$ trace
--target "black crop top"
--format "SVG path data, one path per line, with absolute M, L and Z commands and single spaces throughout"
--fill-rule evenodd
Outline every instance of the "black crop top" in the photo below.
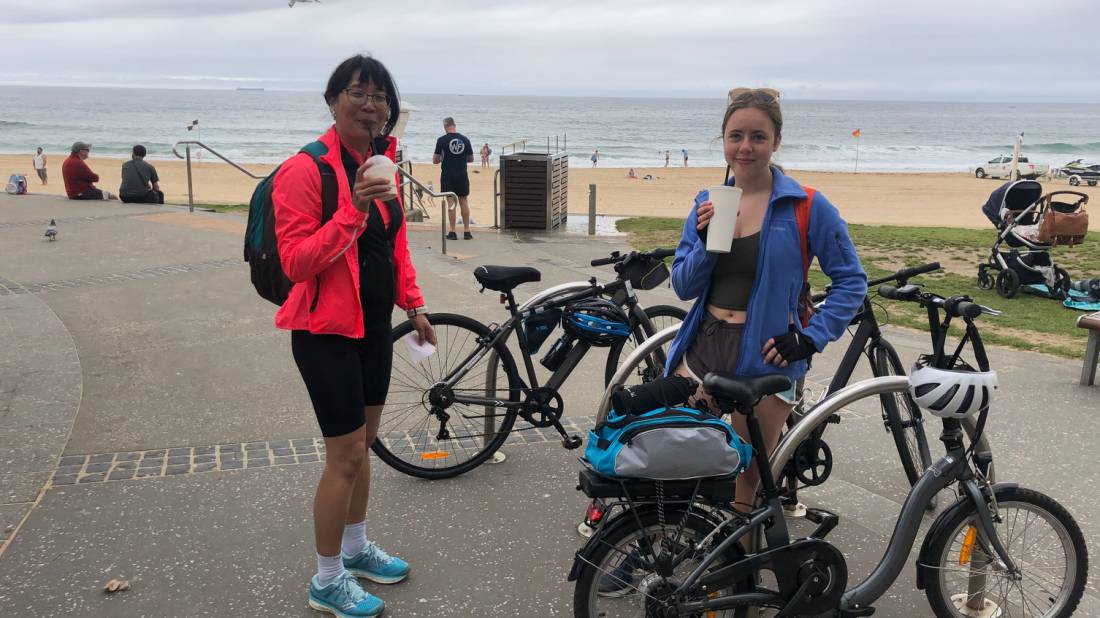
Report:
M 743 311 L 747 309 L 754 282 L 759 253 L 760 232 L 749 236 L 733 239 L 730 252 L 725 254 L 720 254 L 712 275 L 710 288 L 707 302 L 722 309 Z

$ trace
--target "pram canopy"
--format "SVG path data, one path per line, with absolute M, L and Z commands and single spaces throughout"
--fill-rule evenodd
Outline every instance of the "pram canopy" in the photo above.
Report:
M 1018 213 L 1040 200 L 1042 196 L 1042 187 L 1039 182 L 1032 180 L 1018 180 L 1005 183 L 991 193 L 990 197 L 982 207 L 982 212 L 999 230 L 1005 222 L 1002 213 L 1002 209 Z M 1030 222 L 1019 222 L 1026 225 Z

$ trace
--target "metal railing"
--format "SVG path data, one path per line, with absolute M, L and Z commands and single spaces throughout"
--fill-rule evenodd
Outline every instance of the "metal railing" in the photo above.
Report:
M 398 187 L 399 194 L 401 194 L 406 213 L 406 218 L 417 222 L 431 218 L 430 211 L 424 200 L 424 192 L 420 190 L 410 181 L 402 177 Z M 413 166 L 412 161 L 403 161 L 397 166 L 406 171 L 409 176 L 412 176 Z
M 457 206 L 458 198 L 456 194 L 450 191 L 440 192 L 436 192 L 431 188 L 426 186 L 418 180 L 402 167 L 398 167 L 398 171 L 401 176 L 414 186 L 418 188 L 424 193 L 428 194 L 432 198 L 441 198 L 450 197 L 454 199 L 455 206 Z M 441 200 L 441 245 L 443 254 L 447 255 L 447 241 L 446 237 L 447 229 L 447 200 Z M 407 184 L 402 180 L 402 185 Z
M 199 147 L 208 151 L 251 178 L 261 180 L 267 176 L 257 176 L 208 146 L 199 141 L 193 140 L 177 142 L 172 149 L 173 154 L 179 158 L 186 159 L 189 211 L 194 212 L 193 189 L 191 159 L 191 146 L 194 145 Z M 182 145 L 185 146 L 185 155 L 181 155 L 176 148 Z

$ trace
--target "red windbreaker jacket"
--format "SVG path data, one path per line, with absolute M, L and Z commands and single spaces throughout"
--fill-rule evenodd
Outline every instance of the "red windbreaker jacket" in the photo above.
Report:
M 351 188 L 341 160 L 339 137 L 334 127 L 318 139 L 328 147 L 328 152 L 320 159 L 335 169 L 338 186 L 338 206 L 332 218 L 321 226 L 321 180 L 318 168 L 308 154 L 300 153 L 286 161 L 275 175 L 272 196 L 275 213 L 277 243 L 282 267 L 288 278 L 295 283 L 286 301 L 276 314 L 275 323 L 279 329 L 304 330 L 317 334 L 335 334 L 357 339 L 364 336 L 363 314 L 359 292 L 360 278 L 357 239 L 368 224 L 368 217 L 353 206 Z M 406 226 L 403 219 L 394 240 L 395 288 L 395 304 L 406 310 L 424 305 L 409 251 Z M 394 160 L 397 139 L 390 136 L 386 156 Z M 389 209 L 379 202 L 379 211 L 387 227 L 389 223 Z M 318 292 L 318 276 L 320 284 L 320 294 L 313 312 L 309 308 Z M 358 153 L 348 148 L 360 163 Z

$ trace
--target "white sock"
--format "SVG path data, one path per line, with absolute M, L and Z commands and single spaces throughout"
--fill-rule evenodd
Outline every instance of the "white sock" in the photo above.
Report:
M 323 588 L 329 585 L 341 576 L 345 569 L 340 555 L 329 557 L 318 554 L 316 555 L 318 572 L 317 575 L 318 585 Z
M 344 555 L 350 556 L 354 556 L 366 549 L 367 539 L 365 533 L 365 520 L 357 523 L 345 525 L 344 531 L 342 537 L 341 550 Z

